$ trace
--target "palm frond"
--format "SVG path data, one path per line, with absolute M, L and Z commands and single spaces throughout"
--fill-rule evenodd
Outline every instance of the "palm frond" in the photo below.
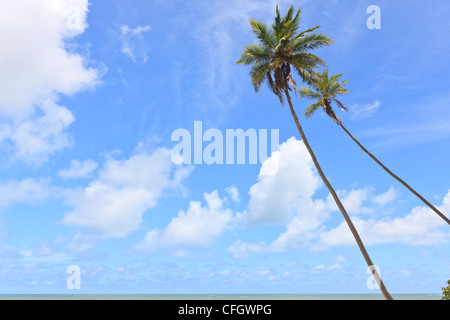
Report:
M 342 124 L 342 121 L 338 119 L 331 105 L 331 102 L 336 103 L 341 110 L 348 111 L 345 105 L 341 101 L 336 98 L 337 95 L 346 94 L 350 91 L 345 88 L 345 84 L 348 80 L 339 81 L 344 73 L 342 73 L 329 76 L 329 70 L 325 69 L 320 73 L 315 73 L 311 76 L 313 77 L 311 88 L 305 87 L 301 87 L 298 92 L 299 92 L 301 98 L 315 99 L 318 101 L 306 109 L 305 114 L 308 119 L 316 110 L 317 104 L 322 105 L 327 115 L 333 119 L 338 124 Z
M 321 59 L 315 55 L 311 53 L 307 52 L 302 52 L 300 53 L 296 53 L 292 55 L 291 59 L 291 63 L 296 66 L 303 66 L 303 67 L 307 66 L 312 67 L 316 67 L 326 65 L 326 63 Z
M 329 80 L 331 82 L 333 82 L 338 83 L 340 79 L 344 73 L 338 73 L 340 74 L 336 74 L 330 77 Z
M 254 34 L 260 41 L 263 45 L 272 48 L 276 47 L 275 46 L 275 44 L 272 33 L 268 29 L 265 23 L 255 20 L 257 19 L 253 19 L 249 21 L 251 27 Z
M 251 69 L 250 74 L 253 86 L 254 86 L 255 92 L 258 92 L 262 83 L 264 82 L 270 69 L 269 63 L 261 63 L 257 64 L 254 64 Z
M 294 53 L 301 52 L 305 52 L 333 44 L 333 40 L 329 37 L 321 33 L 310 33 L 312 34 L 307 34 L 295 40 L 293 44 L 293 51 Z
M 305 34 L 313 31 L 319 28 L 320 28 L 320 26 L 316 26 L 316 27 L 311 28 L 303 31 L 296 35 L 293 39 L 293 41 L 297 40 L 302 37 L 304 37 Z
M 279 92 L 281 93 L 276 94 L 279 99 L 280 102 L 283 108 L 285 107 L 284 102 L 283 93 Z
M 300 28 L 300 17 L 301 9 L 300 7 L 294 18 L 293 15 L 294 11 L 293 6 L 291 6 L 281 23 L 281 30 L 279 34 L 280 39 L 281 38 L 285 38 L 291 40 L 291 37 L 295 35 Z
M 334 98 L 331 99 L 338 105 L 340 109 L 344 111 L 348 111 L 347 107 L 340 101 L 338 99 Z
M 250 44 L 252 45 L 247 45 L 241 54 L 240 59 L 236 62 L 239 64 L 243 64 L 247 65 L 255 63 L 260 63 L 264 62 L 269 61 L 270 57 L 269 52 L 267 49 L 261 47 L 257 44 Z
M 313 80 L 314 69 L 311 67 L 303 65 L 300 65 L 294 62 L 292 62 L 292 64 L 297 74 L 301 79 L 301 80 L 309 85 L 311 85 Z
M 311 99 L 321 100 L 322 96 L 321 94 L 314 89 L 308 87 L 302 86 L 297 90 L 298 94 L 299 92 L 300 98 L 304 98 Z
M 321 101 L 319 101 L 307 107 L 307 109 L 305 111 L 305 115 L 307 119 L 310 117 L 322 106 Z
M 323 60 L 310 52 L 318 48 L 333 43 L 332 39 L 320 33 L 314 33 L 318 26 L 299 32 L 301 19 L 301 8 L 296 11 L 292 5 L 282 17 L 277 4 L 275 19 L 270 29 L 265 24 L 254 19 L 250 20 L 251 30 L 260 42 L 245 47 L 237 63 L 251 65 L 250 74 L 255 91 L 259 91 L 262 83 L 266 82 L 271 91 L 277 96 L 283 106 L 288 91 L 294 90 L 295 94 L 299 92 L 291 69 L 294 68 L 301 80 L 314 88 L 309 99 L 320 99 L 320 88 L 315 87 L 315 82 L 320 83 L 318 74 L 315 69 L 326 64 Z M 342 88 L 335 86 L 336 91 L 342 90 Z
M 286 13 L 281 22 L 283 24 L 290 20 L 292 20 L 294 12 L 294 5 L 291 5 L 288 9 Z
M 282 27 L 281 22 L 281 16 L 279 11 L 278 4 L 276 6 L 276 13 L 275 20 L 272 26 L 273 31 L 274 29 L 274 35 L 277 42 L 279 38 L 279 34 L 280 32 Z

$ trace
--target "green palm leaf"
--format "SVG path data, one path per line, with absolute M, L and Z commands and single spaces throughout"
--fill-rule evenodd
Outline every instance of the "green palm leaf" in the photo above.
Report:
M 243 52 L 242 52 L 239 61 L 238 59 L 238 63 L 249 65 L 250 64 L 264 62 L 269 61 L 270 57 L 269 52 L 267 49 L 261 47 L 257 44 L 250 44 L 252 45 L 247 45 Z
M 252 31 L 262 44 L 267 47 L 274 48 L 275 44 L 273 37 L 271 33 L 267 28 L 266 24 L 256 20 L 254 19 L 249 21 L 251 26 Z
M 319 73 L 315 73 L 312 77 L 310 87 L 302 87 L 297 90 L 301 98 L 305 98 L 314 100 L 318 100 L 314 104 L 309 106 L 305 111 L 305 116 L 308 118 L 321 106 L 326 113 L 337 123 L 342 123 L 337 117 L 332 108 L 331 103 L 334 102 L 341 110 L 348 111 L 345 105 L 341 101 L 336 98 L 336 96 L 346 94 L 350 91 L 344 87 L 348 80 L 341 80 L 343 73 L 329 76 L 329 70 L 327 69 Z
M 295 11 L 294 6 L 290 6 L 285 15 L 281 15 L 277 5 L 275 19 L 270 29 L 266 24 L 255 19 L 249 20 L 250 24 L 251 30 L 259 42 L 245 47 L 237 63 L 248 65 L 252 65 L 250 74 L 255 91 L 258 92 L 263 82 L 266 81 L 269 87 L 278 97 L 283 105 L 283 103 L 286 92 L 293 89 L 296 90 L 296 83 L 291 72 L 292 68 L 296 72 L 303 82 L 312 83 L 315 73 L 314 69 L 321 65 L 325 65 L 325 62 L 315 55 L 310 52 L 318 48 L 329 45 L 333 43 L 332 39 L 321 33 L 314 32 L 318 27 L 311 28 L 300 32 L 301 9 Z
M 305 115 L 307 119 L 315 113 L 321 106 L 321 102 L 319 101 L 309 106 L 308 107 L 305 112 Z

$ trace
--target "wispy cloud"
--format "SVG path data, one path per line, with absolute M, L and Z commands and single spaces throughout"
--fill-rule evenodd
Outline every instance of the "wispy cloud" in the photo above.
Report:
M 32 204 L 37 203 L 44 202 L 50 198 L 51 194 L 51 188 L 49 179 L 44 179 L 38 180 L 29 178 L 19 181 L 15 180 L 11 180 L 5 183 L 0 183 L 0 209 L 8 207 L 17 203 L 27 203 Z
M 150 25 L 140 26 L 133 28 L 127 25 L 122 25 L 120 38 L 122 43 L 121 52 L 130 58 L 134 62 L 140 61 L 144 63 L 148 60 L 147 49 L 143 36 L 143 34 L 151 30 Z
M 368 137 L 376 139 L 370 147 L 379 149 L 384 148 L 403 147 L 450 138 L 450 123 L 448 120 L 450 113 L 447 104 L 450 97 L 448 93 L 444 92 L 439 92 L 431 96 L 426 96 L 414 102 L 397 105 L 395 109 L 390 109 L 388 104 L 378 112 L 383 112 L 383 120 L 381 125 L 376 125 L 357 134 L 359 138 Z
M 354 104 L 349 107 L 349 111 L 351 119 L 354 120 L 359 120 L 371 118 L 377 112 L 381 105 L 381 101 L 377 99 L 372 103 L 358 104 Z
M 202 108 L 203 116 L 208 116 L 211 105 L 215 106 L 214 110 L 221 112 L 232 108 L 236 103 L 242 89 L 242 82 L 235 80 L 240 71 L 247 76 L 248 69 L 236 65 L 240 53 L 249 42 L 256 42 L 248 23 L 249 19 L 255 18 L 271 24 L 276 5 L 276 1 L 261 1 L 251 0 L 243 1 L 233 0 L 225 2 L 210 2 L 198 18 L 198 11 L 186 12 L 184 19 L 189 19 L 189 24 L 192 28 L 192 37 L 196 40 L 194 53 L 201 63 L 195 71 L 194 77 L 198 80 L 192 83 L 192 73 L 189 74 L 193 93 L 197 100 L 195 104 Z M 289 6 L 286 1 L 280 1 L 280 9 L 285 12 Z M 250 84 L 248 77 L 245 81 Z

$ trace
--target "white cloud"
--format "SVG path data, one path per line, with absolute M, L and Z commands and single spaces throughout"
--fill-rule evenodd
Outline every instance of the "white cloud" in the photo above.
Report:
M 275 157 L 277 157 L 278 171 L 272 175 L 264 175 L 260 173 L 258 177 L 258 182 L 251 187 L 249 191 L 250 198 L 247 211 L 243 215 L 247 222 L 251 224 L 277 224 L 286 223 L 292 217 L 298 213 L 301 208 L 321 186 L 321 179 L 313 168 L 313 163 L 303 143 L 295 138 L 291 138 L 281 144 L 279 150 L 274 152 L 262 165 L 262 171 L 266 162 L 270 162 Z
M 316 172 L 310 156 L 302 141 L 291 138 L 280 145 L 279 151 L 274 152 L 265 162 L 270 162 L 276 156 L 279 170 L 273 175 L 263 175 L 264 163 L 262 165 L 258 182 L 251 187 L 249 192 L 250 198 L 248 206 L 248 210 L 239 215 L 241 222 L 248 226 L 267 224 L 286 224 L 286 229 L 278 237 L 268 244 L 264 242 L 256 244 L 249 244 L 241 241 L 237 242 L 229 248 L 229 252 L 238 257 L 244 257 L 253 252 L 279 252 L 308 246 L 317 237 L 324 221 L 326 221 L 331 210 L 328 204 L 321 199 L 315 200 L 311 198 L 322 185 L 320 178 Z
M 70 95 L 98 84 L 98 71 L 87 67 L 85 59 L 80 55 L 67 50 L 67 43 L 87 29 L 86 18 L 88 10 L 88 0 L 70 0 L 66 1 L 50 0 L 44 1 L 22 0 L 5 0 L 0 2 L 0 42 L 2 46 L 0 53 L 0 88 L 0 121 L 4 121 L 0 127 L 0 141 L 11 143 L 17 150 L 16 154 L 19 158 L 31 161 L 45 161 L 50 154 L 71 144 L 70 138 L 65 131 L 74 120 L 72 113 L 64 107 L 56 104 L 59 94 Z
M 323 201 L 309 201 L 309 203 L 300 204 L 301 208 L 297 214 L 287 223 L 285 231 L 279 235 L 276 239 L 272 241 L 268 247 L 269 250 L 276 252 L 281 252 L 293 249 L 305 248 L 313 244 L 319 233 L 324 227 L 323 225 L 324 221 L 328 219 L 329 210 Z
M 338 263 L 337 263 L 327 266 L 323 264 L 318 265 L 314 267 L 311 271 L 313 273 L 319 273 L 326 272 L 332 270 L 341 270 L 344 268 Z
M 255 40 L 249 27 L 248 21 L 256 17 L 260 20 L 267 21 L 270 25 L 273 21 L 273 16 L 277 2 L 252 0 L 248 1 L 233 0 L 225 2 L 210 2 L 208 6 L 204 6 L 199 19 L 199 10 L 187 10 L 182 17 L 189 19 L 189 25 L 192 26 L 195 39 L 198 40 L 199 58 L 202 62 L 200 68 L 196 68 L 195 75 L 199 78 L 192 82 L 192 73 L 187 79 L 187 87 L 192 88 L 194 94 L 196 94 L 199 101 L 196 105 L 203 106 L 202 113 L 204 117 L 211 104 L 215 105 L 215 112 L 232 107 L 236 102 L 242 87 L 235 81 L 236 73 L 240 71 L 247 74 L 248 70 L 235 65 L 235 61 L 243 48 L 242 43 Z M 288 2 L 278 1 L 284 12 L 289 7 Z M 180 79 L 180 74 L 178 67 L 174 69 L 174 79 Z M 214 119 L 218 118 L 215 113 Z
M 370 187 L 366 187 L 359 189 L 353 189 L 349 191 L 345 190 L 338 190 L 337 193 L 341 201 L 347 212 L 352 215 L 365 214 L 373 214 L 375 210 L 380 208 L 384 206 L 395 199 L 397 195 L 397 191 L 391 186 L 386 192 L 379 194 L 374 195 L 374 190 Z M 335 211 L 339 211 L 339 210 L 334 200 L 329 193 L 327 200 L 328 205 L 331 209 Z
M 355 214 L 369 212 L 372 210 L 370 208 L 366 208 L 362 206 L 364 202 L 368 199 L 370 193 L 370 189 L 366 187 L 367 188 L 352 190 L 350 192 L 342 191 L 339 195 L 342 200 L 344 206 L 349 214 Z
M 143 26 L 139 26 L 135 28 L 132 28 L 127 25 L 121 25 L 121 35 L 120 37 L 122 44 L 121 52 L 130 58 L 134 63 L 138 59 L 145 63 L 148 59 L 146 46 L 142 36 L 144 33 L 150 31 L 151 27 L 147 25 Z
M 0 209 L 10 206 L 17 203 L 28 203 L 33 204 L 38 203 L 45 200 L 49 198 L 51 194 L 49 181 L 45 179 L 38 180 L 29 178 L 20 181 L 12 180 L 0 185 Z
M 371 201 L 376 204 L 380 206 L 383 206 L 392 201 L 397 197 L 397 191 L 391 186 L 387 192 L 372 197 Z
M 232 201 L 236 203 L 240 202 L 239 193 L 238 189 L 234 186 L 229 186 L 231 187 L 227 187 L 225 190 L 229 195 L 230 196 Z
M 79 161 L 81 160 L 72 160 L 69 168 L 58 171 L 58 175 L 62 178 L 65 179 L 88 178 L 92 177 L 93 172 L 97 169 L 98 165 L 95 161 L 91 160 Z
M 258 243 L 247 243 L 239 240 L 227 249 L 235 258 L 244 258 L 252 253 L 275 252 L 283 252 L 294 249 L 308 248 L 312 248 L 316 245 L 319 235 L 324 231 L 325 227 L 323 224 L 329 217 L 330 209 L 324 201 L 320 200 L 308 200 L 298 201 L 296 212 L 294 216 L 290 218 L 286 224 L 285 229 L 280 235 L 269 243 L 262 241 Z
M 312 269 L 312 273 L 317 273 L 322 272 L 326 268 L 324 264 L 321 264 L 316 266 Z
M 258 243 L 248 243 L 241 241 L 243 240 L 238 240 L 226 250 L 236 258 L 247 258 L 250 254 L 257 253 L 267 252 L 267 247 L 266 243 L 262 241 Z
M 65 131 L 74 120 L 72 113 L 67 109 L 57 105 L 51 101 L 47 101 L 39 108 L 45 113 L 41 116 L 33 117 L 25 120 L 17 124 L 11 131 L 10 139 L 15 145 L 16 151 L 15 158 L 23 159 L 29 162 L 38 162 L 36 164 L 47 160 L 48 156 L 59 150 L 72 145 L 73 142 L 70 135 Z
M 360 104 L 356 104 L 352 105 L 349 109 L 351 119 L 355 120 L 359 120 L 366 119 L 371 117 L 376 113 L 379 108 L 381 104 L 381 100 L 376 100 L 372 103 Z
M 255 243 L 248 243 L 240 239 L 228 248 L 228 252 L 237 258 L 244 258 L 253 253 L 282 252 L 294 249 L 307 248 L 311 250 L 322 250 L 332 246 L 341 246 L 354 245 L 355 241 L 344 220 L 336 229 L 328 229 L 326 223 L 329 219 L 331 211 L 339 211 L 333 200 L 329 194 L 325 201 L 321 199 L 313 199 L 321 184 L 302 142 L 292 138 L 280 145 L 280 150 L 272 155 L 278 157 L 279 163 L 279 170 L 275 175 L 267 176 L 260 175 L 257 183 L 250 188 L 250 198 L 248 206 L 248 211 L 238 214 L 238 222 L 247 227 L 253 227 L 260 224 L 284 224 L 286 229 L 270 242 L 262 241 Z M 404 218 L 380 217 L 378 209 L 382 208 L 399 196 L 392 186 L 385 192 L 377 194 L 371 187 L 349 190 L 338 190 L 341 200 L 363 239 L 370 245 L 381 243 L 402 243 L 410 245 L 419 244 L 423 245 L 446 242 L 450 240 L 450 232 L 439 230 L 445 223 L 427 208 L 416 208 Z M 444 200 L 441 211 L 450 213 L 450 191 Z M 362 219 L 363 214 L 373 217 L 375 212 L 379 215 L 375 218 Z
M 363 220 L 356 217 L 352 218 L 354 224 L 365 244 L 370 245 L 385 243 L 401 243 L 409 245 L 426 245 L 438 243 L 445 243 L 450 241 L 450 232 L 440 228 L 447 226 L 443 220 L 427 207 L 417 207 L 404 217 Z M 326 245 L 335 246 L 347 246 L 355 244 L 354 238 L 345 222 L 342 222 L 337 228 L 326 231 L 321 234 L 321 242 Z M 450 190 L 444 199 L 440 209 L 444 214 L 449 215 L 450 211 Z
M 103 237 L 122 237 L 137 229 L 141 223 L 143 214 L 149 209 L 155 206 L 158 200 L 162 196 L 164 191 L 177 187 L 190 172 L 190 168 L 182 167 L 177 167 L 171 162 L 169 149 L 159 148 L 151 154 L 140 153 L 123 160 L 109 159 L 101 169 L 96 179 L 92 181 L 86 188 L 69 192 L 67 196 L 67 202 L 75 209 L 65 215 L 62 222 L 67 225 L 72 225 L 86 228 Z
M 337 193 L 344 207 L 349 214 L 353 214 L 370 213 L 372 212 L 373 208 L 363 206 L 364 202 L 368 201 L 372 191 L 371 188 L 366 187 L 361 189 L 354 189 L 350 191 L 342 190 L 338 190 Z M 335 211 L 339 210 L 331 194 L 329 194 L 327 198 L 327 202 L 331 209 Z
M 205 193 L 206 206 L 204 208 L 199 201 L 191 201 L 186 212 L 180 211 L 178 215 L 174 217 L 163 231 L 156 229 L 149 231 L 142 242 L 136 246 L 136 250 L 141 251 L 151 251 L 161 247 L 204 247 L 209 245 L 227 229 L 231 227 L 234 219 L 233 211 L 223 207 L 224 200 L 219 198 L 217 190 L 210 193 Z
M 202 207 L 200 202 L 194 201 L 190 202 L 187 212 L 180 211 L 177 217 L 173 218 L 163 233 L 163 242 L 173 246 L 181 245 L 182 246 L 204 246 L 209 245 L 212 241 L 223 233 L 233 220 L 233 211 L 223 207 L 223 200 L 219 198 L 217 191 L 210 193 L 205 193 L 204 197 L 206 201 L 206 207 Z

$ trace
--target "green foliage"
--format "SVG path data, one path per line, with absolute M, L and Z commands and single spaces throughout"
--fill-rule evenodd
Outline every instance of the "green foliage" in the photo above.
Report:
M 441 288 L 443 289 L 443 298 L 442 296 L 441 300 L 450 300 L 450 280 L 447 281 L 448 286 L 446 287 Z
M 263 22 L 253 19 L 249 21 L 252 32 L 258 40 L 258 43 L 247 45 L 241 54 L 237 64 L 251 65 L 250 75 L 255 91 L 258 92 L 262 84 L 266 82 L 271 90 L 275 93 L 283 105 L 283 95 L 289 90 L 291 90 L 290 85 L 296 89 L 296 84 L 291 74 L 291 66 L 301 78 L 301 80 L 310 83 L 312 77 L 315 72 L 314 69 L 325 64 L 320 58 L 310 52 L 321 47 L 331 45 L 334 41 L 321 33 L 313 33 L 319 26 L 302 31 L 300 31 L 301 23 L 301 9 L 295 11 L 294 6 L 289 7 L 285 15 L 281 15 L 277 4 L 276 9 L 276 15 L 273 23 L 270 27 Z
M 348 80 L 341 80 L 343 73 L 330 76 L 328 69 L 320 73 L 314 73 L 312 80 L 310 83 L 310 87 L 301 87 L 297 90 L 300 95 L 300 98 L 305 98 L 313 100 L 317 100 L 317 102 L 308 106 L 305 112 L 306 119 L 310 117 L 321 107 L 336 123 L 342 123 L 337 117 L 331 107 L 331 103 L 335 103 L 342 110 L 347 111 L 347 109 L 343 103 L 335 97 L 341 95 L 348 94 L 349 90 L 344 87 Z

